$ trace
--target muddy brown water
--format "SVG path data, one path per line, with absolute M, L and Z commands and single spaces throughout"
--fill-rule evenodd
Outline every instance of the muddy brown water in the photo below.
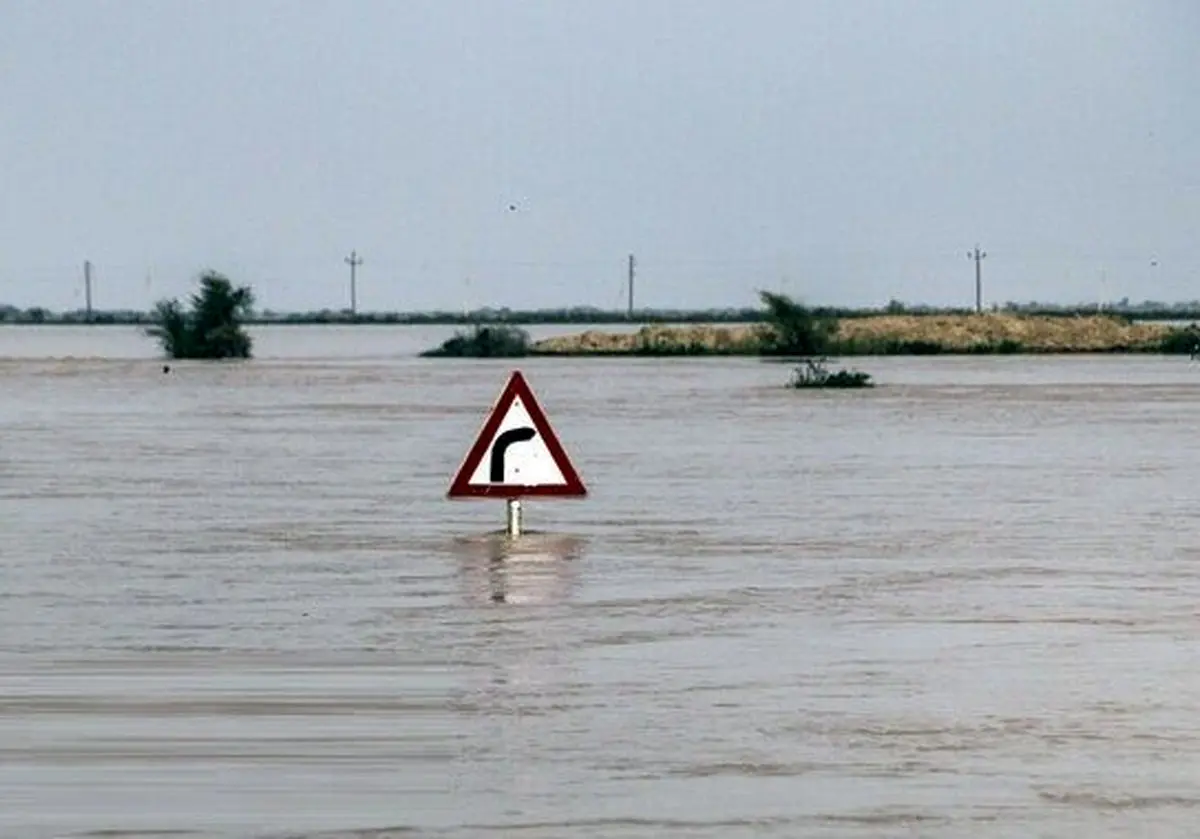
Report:
M 521 365 L 592 492 L 585 502 L 529 501 L 526 525 L 542 532 L 508 553 L 485 536 L 504 522 L 500 502 L 447 502 L 443 492 L 512 365 L 413 358 L 449 330 L 293 327 L 259 330 L 259 359 L 243 365 L 176 364 L 168 375 L 136 329 L 0 329 L 0 837 L 392 837 L 1064 837 L 1193 836 L 1200 817 L 1200 520 L 1196 515 L 1200 365 L 1169 357 L 857 359 L 882 385 L 872 392 L 798 393 L 781 388 L 787 368 L 748 360 L 533 360 Z

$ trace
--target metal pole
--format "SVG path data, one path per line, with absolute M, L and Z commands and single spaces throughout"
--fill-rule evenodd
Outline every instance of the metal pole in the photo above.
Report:
M 976 245 L 973 252 L 968 251 L 968 259 L 974 259 L 975 265 L 975 287 L 976 309 L 976 313 L 982 313 L 982 293 L 981 270 L 981 261 L 988 255 L 984 252 L 981 252 L 978 245 Z
M 635 257 L 631 253 L 628 258 L 628 293 L 627 316 L 629 320 L 633 320 L 634 298 Z
M 508 499 L 507 504 L 506 530 L 508 538 L 518 538 L 521 534 L 522 524 L 521 503 L 519 499 Z
M 92 280 L 91 265 L 90 261 L 84 261 L 84 268 L 85 291 L 86 307 L 86 322 L 91 323 L 93 319 L 92 298 Z
M 351 255 L 344 260 L 350 265 L 350 310 L 352 316 L 356 316 L 357 311 L 356 298 L 356 268 L 363 263 L 363 259 L 357 256 L 356 251 L 352 251 Z
M 982 295 L 981 272 L 981 262 L 978 247 L 976 247 L 975 252 L 976 295 L 976 309 L 977 313 L 982 313 Z

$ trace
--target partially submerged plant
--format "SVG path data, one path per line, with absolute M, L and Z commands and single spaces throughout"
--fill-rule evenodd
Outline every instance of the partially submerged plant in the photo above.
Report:
M 1200 353 L 1200 329 L 1195 322 L 1183 327 L 1172 328 L 1161 340 L 1158 346 L 1161 352 L 1169 354 L 1187 354 L 1194 360 Z
M 517 327 L 505 324 L 493 325 L 485 325 L 475 324 L 469 332 L 458 331 L 450 338 L 443 342 L 441 346 L 421 353 L 421 357 L 499 358 L 523 357 L 529 353 L 530 345 L 530 337 L 526 331 Z
M 201 359 L 250 358 L 252 353 L 252 340 L 242 327 L 242 321 L 250 316 L 253 303 L 253 292 L 247 287 L 234 287 L 230 280 L 219 273 L 209 271 L 200 276 L 201 289 L 190 298 L 190 310 L 185 310 L 176 299 L 159 301 L 154 312 L 155 325 L 148 328 L 146 333 L 158 339 L 165 353 L 173 359 Z
M 815 388 L 868 388 L 873 386 L 870 375 L 862 371 L 846 370 L 829 371 L 826 366 L 827 359 L 823 358 L 807 358 L 802 360 L 802 365 L 794 369 L 790 387 L 798 389 Z

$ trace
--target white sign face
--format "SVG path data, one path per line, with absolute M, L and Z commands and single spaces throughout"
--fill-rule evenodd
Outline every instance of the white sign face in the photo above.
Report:
M 474 486 L 496 484 L 527 486 L 544 486 L 567 485 L 567 478 L 559 467 L 519 395 L 513 401 L 498 427 L 485 455 L 471 475 L 468 483 Z

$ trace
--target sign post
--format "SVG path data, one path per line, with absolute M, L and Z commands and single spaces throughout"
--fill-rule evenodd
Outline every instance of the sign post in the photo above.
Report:
M 456 473 L 446 496 L 453 499 L 503 498 L 507 501 L 506 534 L 513 540 L 522 534 L 522 497 L 579 498 L 586 496 L 587 490 L 522 373 L 514 370 L 494 405 L 474 443 Z
M 518 538 L 521 534 L 521 504 L 520 499 L 513 498 L 507 500 L 506 534 L 510 538 Z

